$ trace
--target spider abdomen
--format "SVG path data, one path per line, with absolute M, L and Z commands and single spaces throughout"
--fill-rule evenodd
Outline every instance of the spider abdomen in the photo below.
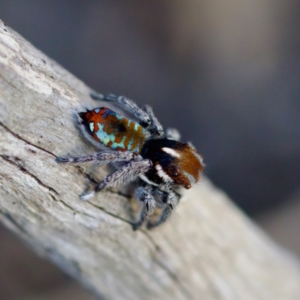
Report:
M 124 151 L 130 151 L 136 153 L 140 152 L 144 143 L 146 135 L 145 129 L 141 125 L 118 114 L 112 110 L 106 107 L 101 107 L 85 112 L 78 113 L 86 129 L 93 138 L 98 142 L 113 150 Z

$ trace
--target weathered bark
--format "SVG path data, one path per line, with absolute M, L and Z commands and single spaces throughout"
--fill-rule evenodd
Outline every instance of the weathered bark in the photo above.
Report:
M 73 121 L 73 112 L 82 109 L 86 103 L 96 106 L 89 98 L 89 88 L 0 22 L 0 185 L 0 220 L 30 244 L 35 251 L 53 260 L 57 265 L 76 278 L 101 297 L 111 299 L 300 299 L 300 264 L 295 258 L 275 244 L 244 216 L 230 201 L 224 193 L 217 189 L 207 180 L 184 195 L 190 200 L 181 202 L 171 219 L 167 223 L 150 232 L 144 229 L 134 232 L 131 227 L 130 201 L 128 197 L 116 189 L 110 189 L 102 192 L 89 202 L 80 201 L 78 197 L 87 186 L 91 187 L 96 173 L 91 171 L 91 165 L 58 165 L 55 161 L 55 155 L 79 155 L 94 152 L 93 147 L 82 139 Z

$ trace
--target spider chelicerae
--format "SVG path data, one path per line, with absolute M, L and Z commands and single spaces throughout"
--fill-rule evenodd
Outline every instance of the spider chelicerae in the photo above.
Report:
M 150 107 L 146 106 L 142 109 L 129 99 L 123 96 L 116 96 L 112 94 L 104 95 L 93 92 L 91 95 L 92 99 L 115 103 L 131 114 L 138 121 L 133 121 L 121 115 L 106 107 L 102 107 L 79 113 L 84 136 L 101 150 L 94 154 L 80 157 L 56 158 L 58 163 L 80 163 L 90 161 L 96 161 L 102 164 L 112 164 L 116 171 L 106 176 L 91 192 L 82 194 L 81 199 L 88 200 L 101 190 L 119 183 L 126 183 L 137 179 L 140 183 L 135 192 L 135 198 L 143 202 L 143 207 L 139 221 L 132 226 L 137 230 L 145 221 L 148 228 L 155 227 L 166 221 L 179 201 L 180 195 L 175 191 L 179 186 L 188 189 L 199 181 L 204 166 L 202 157 L 190 143 L 179 142 L 180 135 L 176 129 L 169 129 L 165 131 Z M 153 222 L 149 220 L 156 207 L 162 208 L 162 212 L 159 218 Z

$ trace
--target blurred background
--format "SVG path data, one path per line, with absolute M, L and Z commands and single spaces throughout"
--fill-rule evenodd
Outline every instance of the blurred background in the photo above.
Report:
M 0 18 L 8 25 L 91 87 L 102 93 L 114 93 L 128 96 L 139 104 L 150 104 L 163 125 L 178 128 L 182 134 L 182 140 L 191 140 L 203 155 L 207 164 L 206 175 L 219 187 L 226 191 L 236 204 L 259 223 L 278 242 L 300 255 L 300 242 L 298 229 L 300 224 L 300 11 L 300 2 L 291 0 L 210 1 L 192 0 L 142 0 L 78 1 L 0 0 Z M 40 299 L 94 299 L 73 281 L 49 263 L 37 257 L 5 229 L 0 226 L 0 299 Z

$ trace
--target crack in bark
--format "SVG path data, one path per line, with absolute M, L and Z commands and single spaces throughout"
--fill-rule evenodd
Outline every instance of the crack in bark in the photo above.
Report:
M 154 239 L 149 233 L 146 229 L 142 228 L 141 227 L 140 232 L 141 232 L 149 239 L 154 246 L 156 251 L 158 252 L 162 252 L 162 248 L 156 243 Z
M 96 184 L 100 183 L 89 174 L 85 172 L 84 171 L 81 167 L 77 165 L 73 165 L 78 171 L 81 175 L 88 179 L 91 183 Z
M 92 215 L 85 213 L 81 211 L 76 210 L 71 206 L 64 201 L 60 199 L 58 199 L 52 195 L 50 194 L 51 197 L 54 201 L 62 203 L 63 205 L 69 209 L 75 214 L 79 214 L 84 215 L 91 218 L 95 219 L 96 218 Z
M 110 212 L 109 212 L 102 207 L 92 203 L 93 202 L 86 202 L 88 203 L 92 206 L 104 212 L 109 215 L 122 221 L 132 226 L 134 225 L 134 223 L 129 221 L 130 220 L 127 220 Z
M 20 140 L 21 140 L 27 144 L 36 148 L 53 156 L 56 157 L 56 155 L 55 155 L 51 152 L 43 148 L 33 144 L 30 142 L 26 140 L 16 133 L 14 132 L 1 122 L 0 121 L 0 126 L 1 126 L 7 131 L 15 137 Z
M 23 173 L 29 176 L 35 180 L 38 184 L 52 192 L 56 194 L 56 195 L 60 195 L 59 194 L 56 190 L 49 186 L 43 183 L 38 177 L 31 173 L 22 166 L 21 166 L 13 161 L 14 160 L 11 160 L 9 156 L 0 154 L 0 157 L 4 160 L 11 164 L 11 165 L 15 166 Z
M 65 201 L 61 200 L 57 200 L 60 202 L 66 207 L 73 211 L 75 213 L 81 213 L 83 212 L 79 212 L 72 207 L 73 206 L 68 205 Z
M 188 290 L 183 284 L 175 273 L 170 270 L 162 261 L 156 260 L 156 262 L 170 277 L 173 281 L 175 283 L 178 285 L 178 289 L 182 292 L 182 294 L 187 300 L 191 300 L 194 299 L 194 298 Z

